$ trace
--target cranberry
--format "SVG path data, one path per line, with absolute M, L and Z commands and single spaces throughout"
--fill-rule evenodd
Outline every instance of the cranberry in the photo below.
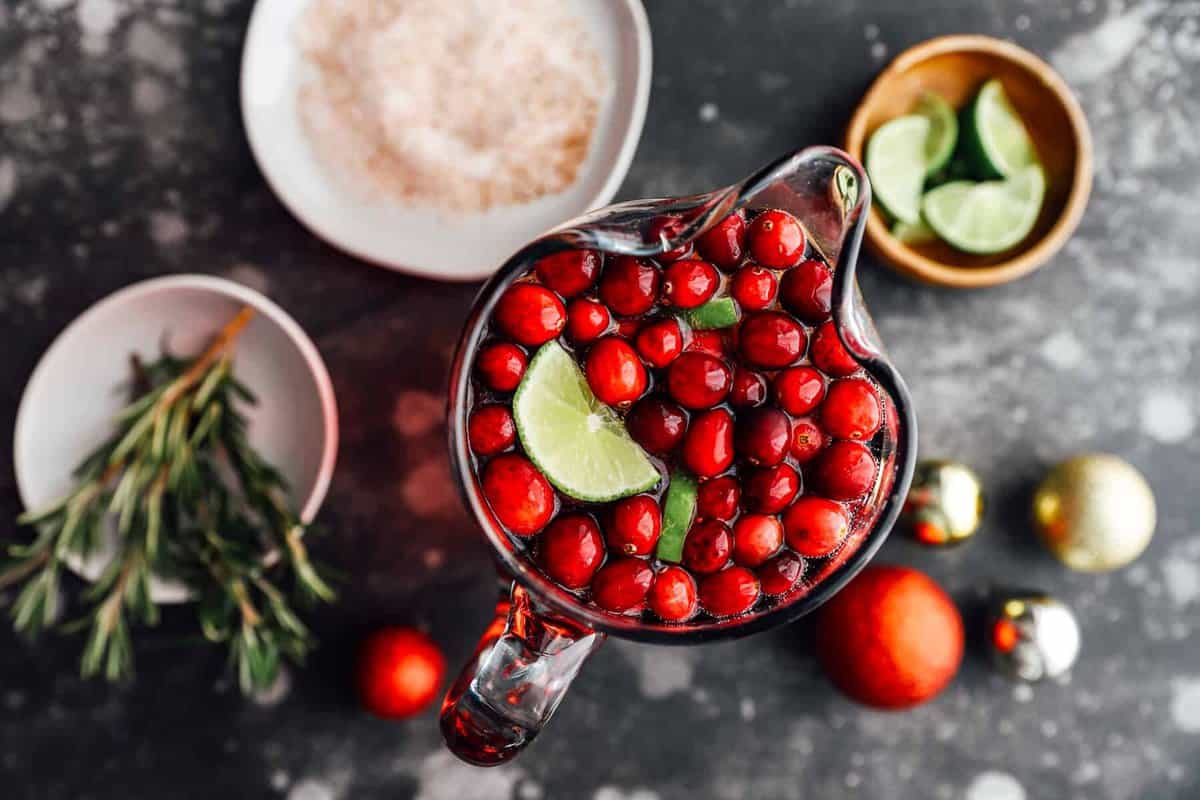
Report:
M 684 438 L 681 456 L 685 466 L 699 477 L 713 477 L 728 469 L 732 463 L 734 455 L 733 442 L 733 417 L 727 410 L 719 408 L 698 414 L 693 420 Z
M 750 471 L 743 480 L 743 506 L 752 511 L 769 514 L 780 512 L 793 501 L 800 489 L 800 476 L 794 468 L 786 464 L 780 464 L 775 466 L 755 469 Z
M 575 298 L 568 306 L 567 311 L 568 315 L 567 332 L 568 337 L 577 344 L 584 344 L 589 343 L 603 334 L 608 328 L 611 322 L 611 314 L 605 306 L 598 302 L 582 298 Z
M 709 408 L 721 402 L 729 392 L 732 380 L 731 371 L 722 360 L 709 354 L 692 352 L 683 354 L 671 364 L 667 374 L 667 384 L 670 395 L 684 407 L 692 409 L 700 409 Z
M 658 270 L 648 261 L 628 256 L 614 258 L 607 266 L 600 280 L 598 292 L 601 299 L 614 313 L 625 316 L 638 316 L 648 311 L 653 306 L 657 296 L 660 278 Z
M 792 443 L 790 452 L 793 459 L 802 464 L 806 463 L 814 458 L 818 454 L 825 443 L 826 438 L 821 429 L 808 419 L 793 420 L 792 431 Z
M 801 260 L 805 247 L 805 233 L 799 222 L 789 213 L 779 210 L 768 210 L 757 216 L 751 223 L 748 234 L 750 253 L 756 262 L 773 269 L 786 269 L 794 266 Z
M 790 420 L 785 413 L 774 407 L 765 407 L 752 409 L 739 415 L 736 423 L 735 440 L 735 448 L 738 454 L 752 464 L 770 466 L 780 463 L 786 454 L 791 442 Z
M 509 409 L 502 405 L 482 405 L 471 414 L 468 425 L 468 437 L 471 448 L 476 454 L 486 456 L 496 454 L 508 449 L 514 444 L 516 436 L 514 421 Z
M 800 358 L 806 347 L 806 334 L 800 324 L 786 313 L 775 311 L 766 311 L 756 313 L 746 318 L 739 331 L 739 349 L 745 359 L 753 365 L 769 369 L 787 367 Z
M 527 366 L 526 354 L 518 347 L 510 343 L 502 342 L 486 346 L 479 352 L 476 362 L 476 366 L 485 385 L 498 392 L 508 392 L 513 390 L 519 385 Z
M 772 272 L 762 267 L 750 264 L 742 268 L 733 276 L 730 287 L 730 293 L 740 306 L 747 311 L 763 310 L 770 306 L 775 298 L 778 286 L 776 278 Z
M 744 567 L 733 566 L 718 573 L 705 577 L 700 585 L 699 592 L 701 605 L 712 615 L 718 617 L 728 617 L 743 613 L 751 609 L 760 597 L 760 585 L 754 573 Z
M 605 557 L 605 550 L 599 527 L 589 514 L 573 513 L 561 516 L 553 521 L 539 539 L 538 559 L 543 569 L 553 580 L 570 589 L 579 589 L 588 585 Z
M 849 519 L 845 510 L 841 504 L 828 499 L 807 494 L 799 499 L 782 515 L 788 546 L 805 557 L 821 557 L 832 553 L 848 534 Z
M 741 260 L 745 251 L 746 233 L 747 226 L 742 211 L 735 211 L 702 234 L 697 241 L 698 250 L 706 259 L 719 267 L 728 270 L 736 267 Z
M 882 426 L 882 414 L 878 396 L 873 385 L 866 380 L 855 378 L 835 381 L 830 385 L 827 398 L 821 408 L 820 418 L 826 432 L 835 438 L 869 440 Z
M 773 387 L 777 404 L 791 415 L 806 415 L 819 405 L 825 394 L 825 382 L 821 373 L 811 367 L 801 366 L 783 370 L 775 377 Z
M 799 580 L 804 570 L 804 561 L 797 555 L 789 551 L 785 551 L 759 568 L 757 572 L 764 594 L 777 596 L 785 593 L 792 589 Z
M 813 333 L 810 357 L 815 366 L 828 375 L 835 377 L 844 377 L 858 371 L 859 365 L 845 348 L 839 339 L 833 322 L 829 321 L 818 327 Z
M 612 518 L 607 533 L 607 542 L 613 550 L 629 556 L 636 555 L 647 555 L 652 551 L 660 535 L 662 524 L 662 516 L 657 500 L 647 495 L 638 495 L 620 500 L 612 508 Z
M 780 299 L 784 305 L 802 320 L 811 324 L 818 324 L 829 319 L 831 314 L 832 294 L 832 273 L 822 262 L 815 260 L 807 260 L 785 274 L 780 285 Z
M 654 573 L 646 561 L 634 558 L 621 558 L 609 562 L 597 572 L 592 582 L 593 601 L 599 606 L 609 611 L 621 613 L 642 608 L 654 578 Z
M 557 337 L 564 329 L 567 319 L 565 307 L 560 299 L 546 287 L 530 283 L 517 283 L 506 290 L 497 303 L 494 313 L 494 320 L 501 331 L 516 342 L 529 346 L 538 346 Z
M 630 410 L 625 419 L 626 428 L 630 434 L 642 447 L 651 452 L 662 455 L 674 450 L 683 439 L 687 426 L 687 418 L 685 412 L 679 406 L 658 397 L 648 397 L 635 404 Z
M 680 218 L 672 216 L 665 216 L 657 219 L 648 226 L 647 234 L 652 239 L 657 240 L 666 246 L 672 238 L 678 236 L 685 223 Z M 669 263 L 686 257 L 692 253 L 692 247 L 690 243 L 685 243 L 673 249 L 665 251 L 657 256 L 658 260 L 664 263 Z
M 685 540 L 682 554 L 684 565 L 694 574 L 703 574 L 715 572 L 725 566 L 728 561 L 732 547 L 732 540 L 729 526 L 718 520 L 706 520 L 698 523 L 689 531 Z
M 669 566 L 657 575 L 649 595 L 649 607 L 662 621 L 673 622 L 683 622 L 694 616 L 697 610 L 697 588 L 694 578 L 683 568 L 676 566 Z
M 636 339 L 637 350 L 648 363 L 657 368 L 665 368 L 680 355 L 683 349 L 683 336 L 678 321 L 671 319 L 664 319 L 644 326 L 638 333 Z
M 535 266 L 536 272 L 542 283 L 566 299 L 584 292 L 594 284 L 601 267 L 601 255 L 593 250 L 580 249 L 560 252 L 540 259 Z
M 729 398 L 730 403 L 737 407 L 755 407 L 763 404 L 766 400 L 768 391 L 766 378 L 758 373 L 740 366 L 735 367 Z
M 721 358 L 725 356 L 727 350 L 725 337 L 722 332 L 713 330 L 705 331 L 692 331 L 691 341 L 685 348 L 685 352 L 701 352 Z
M 863 444 L 853 441 L 837 441 L 828 446 L 816 463 L 816 474 L 818 484 L 829 497 L 839 500 L 850 500 L 862 496 L 873 486 L 878 465 L 873 455 Z
M 668 266 L 664 272 L 663 295 L 667 302 L 674 307 L 686 309 L 694 308 L 701 305 L 711 298 L 719 286 L 720 277 L 715 267 L 704 261 L 696 259 L 683 259 Z
M 516 454 L 499 455 L 484 466 L 481 480 L 483 492 L 499 522 L 512 533 L 519 536 L 529 536 L 541 530 L 549 521 L 554 512 L 555 500 L 554 491 L 547 480 L 528 459 Z
M 737 479 L 731 476 L 710 479 L 700 484 L 697 497 L 697 517 L 701 519 L 714 519 L 728 521 L 736 515 L 740 496 L 740 487 Z
M 617 321 L 616 326 L 616 334 L 620 337 L 627 340 L 634 340 L 646 321 L 642 319 L 636 319 L 625 318 Z
M 738 564 L 749 567 L 758 567 L 777 553 L 783 545 L 784 531 L 780 521 L 774 516 L 748 514 L 739 518 L 733 529 L 734 542 L 733 551 L 733 560 Z
M 589 350 L 585 364 L 585 372 L 589 385 L 600 400 L 610 405 L 617 405 L 634 401 L 646 391 L 648 379 L 646 371 L 633 347 L 623 340 L 615 337 L 607 337 L 600 340 Z

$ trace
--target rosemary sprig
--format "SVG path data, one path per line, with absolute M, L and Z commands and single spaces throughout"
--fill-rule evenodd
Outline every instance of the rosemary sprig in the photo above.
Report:
M 149 593 L 152 574 L 180 578 L 196 595 L 200 627 L 208 640 L 225 644 L 244 692 L 267 687 L 276 679 L 282 657 L 301 662 L 316 642 L 293 609 L 282 582 L 302 601 L 332 602 L 335 594 L 308 556 L 302 540 L 305 529 L 286 502 L 286 480 L 249 445 L 246 419 L 238 407 L 257 400 L 233 375 L 231 348 L 254 312 L 244 307 L 197 358 L 188 361 L 166 353 L 146 366 L 133 356 L 133 401 L 116 416 L 114 434 L 76 468 L 76 487 L 58 502 L 20 516 L 17 521 L 35 531 L 30 542 L 10 545 L 0 567 L 0 588 L 23 584 L 10 612 L 15 630 L 33 636 L 57 623 L 62 565 L 69 555 L 88 557 L 105 540 L 110 524 L 115 534 L 115 553 L 106 570 L 82 596 L 88 612 L 63 628 L 88 630 L 80 664 L 82 675 L 121 680 L 133 675 L 133 627 L 156 625 L 159 612 Z

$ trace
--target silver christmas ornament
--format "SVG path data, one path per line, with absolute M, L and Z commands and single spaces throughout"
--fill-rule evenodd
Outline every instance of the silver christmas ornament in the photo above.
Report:
M 989 614 L 989 644 L 993 659 L 1001 669 L 1014 678 L 1027 681 L 1036 681 L 1058 677 L 1069 671 L 1077 659 L 1081 643 L 1080 630 L 1074 613 L 1062 602 L 1046 594 L 1029 591 L 1006 591 L 997 593 Z

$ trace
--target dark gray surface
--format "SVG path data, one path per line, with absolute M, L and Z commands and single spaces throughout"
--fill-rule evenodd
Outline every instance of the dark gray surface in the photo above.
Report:
M 893 536 L 880 560 L 914 563 L 942 580 L 969 612 L 980 589 L 991 582 L 1029 584 L 1057 593 L 1077 609 L 1085 633 L 1082 659 L 1066 684 L 1023 688 L 998 677 L 974 651 L 950 690 L 918 711 L 886 715 L 863 710 L 837 695 L 817 671 L 804 625 L 733 643 L 688 650 L 609 644 L 590 663 L 542 740 L 514 766 L 486 773 L 462 766 L 441 750 L 432 715 L 401 725 L 363 717 L 346 688 L 353 645 L 364 631 L 389 621 L 426 624 L 457 666 L 486 620 L 492 593 L 488 557 L 449 484 L 440 417 L 445 365 L 474 288 L 405 278 L 355 262 L 315 240 L 284 211 L 261 180 L 245 143 L 236 103 L 237 68 L 250 0 L 4 0 L 0 15 L 0 448 L 8 453 L 18 396 L 39 354 L 64 325 L 93 301 L 137 279 L 182 270 L 230 275 L 269 292 L 315 337 L 335 377 L 343 429 L 340 465 L 323 518 L 334 533 L 319 549 L 350 572 L 343 603 L 318 621 L 325 646 L 308 670 L 294 672 L 271 696 L 244 702 L 223 677 L 221 658 L 178 643 L 193 623 L 185 610 L 169 612 L 162 632 L 141 639 L 137 682 L 117 689 L 75 679 L 76 640 L 27 645 L 0 629 L 0 796 L 8 798 L 416 797 L 422 800 L 769 798 L 1184 798 L 1200 796 L 1200 447 L 1195 436 L 1200 408 L 1200 226 L 1196 222 L 1200 173 L 1200 7 L 1195 3 L 866 1 L 810 2 L 650 2 L 656 75 L 645 133 L 622 197 L 698 191 L 731 181 L 794 145 L 835 141 L 857 98 L 890 55 L 930 35 L 968 30 L 1011 37 L 1052 60 L 1079 91 L 1097 143 L 1097 183 L 1081 232 L 1051 266 L 1013 286 L 964 294 L 917 287 L 870 264 L 863 270 L 863 293 L 919 404 L 923 453 L 953 456 L 977 466 L 991 493 L 987 527 L 963 549 L 936 554 Z M 1034 544 L 1026 520 L 1030 488 L 1049 462 L 1088 448 L 1118 452 L 1145 470 L 1158 495 L 1161 524 L 1151 549 L 1132 567 L 1103 578 L 1068 573 Z M 11 465 L 0 458 L 0 520 L 19 511 Z

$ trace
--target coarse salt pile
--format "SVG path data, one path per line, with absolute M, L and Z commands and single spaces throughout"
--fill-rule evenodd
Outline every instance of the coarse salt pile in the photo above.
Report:
M 585 158 L 608 81 L 600 59 L 577 19 L 557 0 L 313 0 L 298 29 L 300 47 L 311 67 L 299 95 L 300 117 L 316 151 L 326 167 L 364 198 L 417 206 L 473 211 L 525 202 L 564 190 L 574 181 Z

